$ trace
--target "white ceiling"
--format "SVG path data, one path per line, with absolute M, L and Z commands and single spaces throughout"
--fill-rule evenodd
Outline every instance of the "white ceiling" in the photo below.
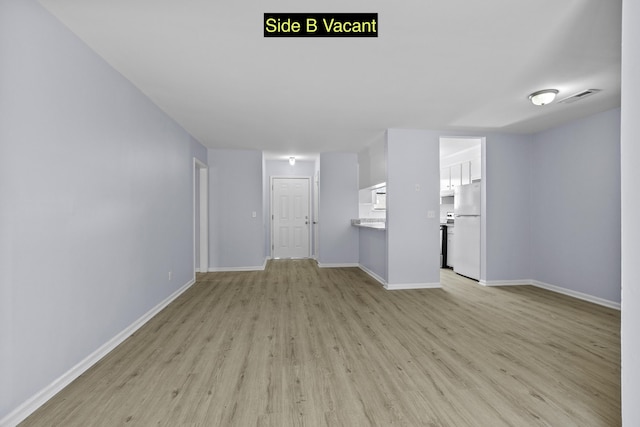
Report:
M 487 131 L 531 133 L 620 105 L 621 0 L 429 0 L 382 1 L 364 0 L 305 2 L 290 0 L 246 0 L 241 2 L 201 0 L 39 0 L 50 11 L 204 145 L 211 147 L 261 149 L 273 155 L 308 155 L 323 151 L 358 151 L 380 137 L 386 128 L 407 128 L 470 131 L 480 134 Z M 263 14 L 267 12 L 378 12 L 379 38 L 263 38 Z M 571 104 L 556 103 L 537 108 L 528 102 L 527 94 L 546 87 L 560 90 L 559 99 L 586 89 L 602 89 L 600 93 Z

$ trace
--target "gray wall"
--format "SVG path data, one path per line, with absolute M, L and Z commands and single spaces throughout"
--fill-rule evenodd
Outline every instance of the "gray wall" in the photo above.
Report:
M 358 228 L 351 226 L 350 220 L 358 217 L 358 174 L 357 155 L 353 153 L 330 152 L 320 154 L 319 213 L 319 228 L 318 235 L 319 243 L 318 264 L 323 265 L 357 265 L 359 260 L 359 241 Z
M 640 85 L 640 28 L 637 23 L 640 12 L 640 0 L 624 0 L 623 6 L 622 59 L 622 105 L 621 128 L 622 200 L 622 374 L 622 416 L 623 426 L 631 427 L 640 425 L 640 406 L 637 401 L 640 394 L 640 313 L 640 211 L 640 192 L 637 187 L 640 182 L 640 169 L 638 165 L 640 154 Z
M 376 279 L 381 280 L 385 283 L 387 282 L 387 248 L 386 231 L 370 228 L 359 228 L 359 265 L 365 269 L 370 273 L 376 276 Z
M 531 179 L 530 170 L 531 166 L 530 137 L 525 135 L 501 134 L 488 134 L 483 143 L 484 152 L 482 169 L 483 175 L 484 198 L 482 202 L 482 224 L 481 237 L 484 248 L 484 256 L 481 260 L 481 279 L 490 284 L 498 282 L 531 279 L 530 256 L 530 199 Z
M 247 150 L 208 149 L 209 184 L 210 270 L 218 270 L 242 268 L 253 269 L 262 268 L 265 260 L 263 201 L 263 160 L 261 151 Z M 252 216 L 255 211 L 256 217 Z
M 0 56 L 3 62 L 0 77 L 0 266 L 0 419 L 50 384 L 194 278 L 193 237 L 193 155 L 206 162 L 206 150 L 33 0 L 3 0 L 0 4 Z
M 481 264 L 481 278 L 487 285 L 533 280 L 615 302 L 619 302 L 619 244 L 620 234 L 619 211 L 619 151 L 618 136 L 619 110 L 611 110 L 534 135 L 487 134 L 483 143 L 483 223 L 482 232 L 484 249 Z
M 440 285 L 439 258 L 439 133 L 432 131 L 401 129 L 388 129 L 387 134 L 386 154 L 387 164 L 387 279 L 389 287 L 412 285 Z M 434 211 L 434 218 L 427 218 L 428 211 Z
M 590 116 L 533 136 L 532 155 L 532 197 L 531 206 L 532 228 L 531 238 L 532 248 L 532 278 L 538 281 L 620 303 L 620 110 L 616 109 Z
M 386 133 L 383 133 L 382 135 L 358 153 L 359 175 L 359 189 L 367 188 L 385 182 L 386 178 Z
M 315 173 L 316 161 L 296 161 L 295 165 L 290 165 L 288 160 L 265 160 L 265 177 L 263 185 L 264 196 L 265 240 L 265 256 L 271 256 L 271 232 L 270 223 L 271 201 L 271 194 L 270 185 L 271 177 L 302 177 L 309 178 L 310 188 L 310 219 L 313 214 L 313 194 L 314 188 L 313 181 Z M 313 235 L 310 239 L 311 245 L 311 253 L 313 256 Z

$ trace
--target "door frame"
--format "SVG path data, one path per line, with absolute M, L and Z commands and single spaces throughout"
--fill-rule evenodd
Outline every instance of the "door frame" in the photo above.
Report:
M 273 207 L 274 205 L 273 201 L 274 193 L 274 180 L 279 179 L 302 179 L 307 181 L 308 201 L 308 215 L 309 219 L 308 236 L 308 254 L 307 259 L 312 257 L 312 221 L 312 192 L 311 185 L 312 177 L 308 176 L 281 176 L 270 176 L 269 218 L 270 226 L 270 258 L 273 259 L 274 253 L 274 211 Z
M 314 184 L 312 189 L 313 193 L 313 224 L 312 222 L 313 228 L 312 232 L 313 242 L 313 249 L 312 258 L 318 260 L 318 246 L 319 212 L 319 177 L 320 171 L 316 170 L 314 177 Z
M 208 272 L 208 266 L 209 255 L 208 218 L 208 167 L 206 164 L 194 157 L 193 190 L 193 235 L 194 239 L 193 252 L 193 268 L 194 272 Z M 196 269 L 196 246 L 198 246 L 199 252 L 199 265 Z M 199 221 L 196 225 L 196 212 L 199 212 Z M 198 194 L 196 194 L 196 188 L 200 188 Z
M 481 172 L 480 176 L 481 182 L 480 207 L 480 276 L 479 283 L 484 284 L 486 280 L 487 264 L 487 258 L 486 260 L 488 240 L 486 237 L 487 221 L 487 207 L 486 203 L 487 197 L 487 164 L 486 160 L 487 140 L 487 136 L 480 136 L 474 133 L 467 135 L 451 134 L 444 132 L 439 135 L 439 142 L 442 138 L 459 139 L 474 139 L 479 141 L 481 153 Z

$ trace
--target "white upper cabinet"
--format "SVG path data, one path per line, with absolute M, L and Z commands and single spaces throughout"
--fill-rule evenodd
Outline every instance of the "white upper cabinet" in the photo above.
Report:
M 482 179 L 481 148 L 481 142 L 479 138 L 464 139 L 456 138 L 441 138 L 440 179 L 440 187 L 441 191 L 450 191 L 460 185 L 468 184 L 476 180 Z M 452 147 L 463 147 L 463 149 L 456 151 L 452 151 Z
M 462 183 L 462 166 L 460 163 L 459 165 L 455 165 L 450 167 L 451 171 L 451 189 L 453 189 L 461 185 Z
M 440 191 L 452 190 L 456 187 L 461 185 L 470 184 L 475 179 L 479 179 L 480 176 L 474 178 L 474 171 L 473 162 L 469 161 L 462 163 L 440 168 Z
M 479 155 L 477 158 L 470 162 L 470 167 L 471 181 L 476 180 L 478 180 L 482 178 L 481 158 Z
M 461 164 L 461 181 L 463 185 L 468 184 L 472 182 L 472 177 L 471 168 L 472 162 L 466 162 Z
M 450 168 L 448 167 L 446 168 L 441 168 L 440 171 L 440 190 L 442 191 L 451 189 L 451 185 L 450 178 L 451 180 Z

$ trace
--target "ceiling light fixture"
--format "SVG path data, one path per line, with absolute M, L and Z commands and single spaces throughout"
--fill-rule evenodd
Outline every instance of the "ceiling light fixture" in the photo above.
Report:
M 291 166 L 295 165 L 296 160 L 295 157 L 291 156 L 290 158 L 289 156 L 289 163 Z
M 559 91 L 555 89 L 546 89 L 544 90 L 536 91 L 528 96 L 529 99 L 534 105 L 539 106 L 545 105 L 551 103 L 555 98 Z

